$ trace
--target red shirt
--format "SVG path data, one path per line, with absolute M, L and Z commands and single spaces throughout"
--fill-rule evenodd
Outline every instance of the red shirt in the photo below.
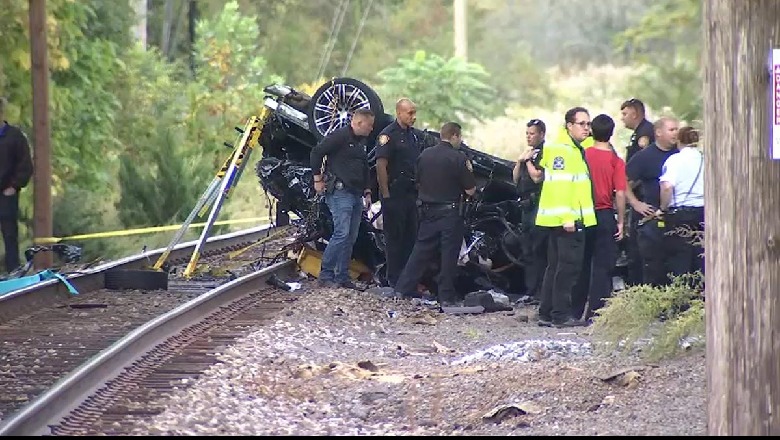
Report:
M 607 209 L 613 209 L 613 191 L 625 191 L 627 182 L 626 179 L 625 162 L 614 152 L 609 150 L 603 150 L 592 147 L 585 150 L 586 160 L 589 166 L 594 195 L 595 199 L 594 204 L 596 210 Z

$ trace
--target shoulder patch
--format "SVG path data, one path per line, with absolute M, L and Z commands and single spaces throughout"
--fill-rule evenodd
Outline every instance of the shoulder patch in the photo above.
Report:
M 473 167 L 471 161 L 468 159 L 466 159 L 465 162 L 466 168 L 470 171 L 468 172 L 473 172 Z
M 380 134 L 378 138 L 377 137 L 377 142 L 381 147 L 381 145 L 385 145 L 390 139 L 388 135 L 386 134 Z
M 553 160 L 552 170 L 563 170 L 565 167 L 565 162 L 563 157 L 561 156 L 556 156 Z

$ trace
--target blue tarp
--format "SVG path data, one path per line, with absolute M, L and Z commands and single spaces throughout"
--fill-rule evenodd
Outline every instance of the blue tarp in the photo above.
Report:
M 19 278 L 1 281 L 0 282 L 0 296 L 37 284 L 41 282 L 53 279 L 58 279 L 63 282 L 71 294 L 78 295 L 78 291 L 74 288 L 70 282 L 66 280 L 63 276 L 50 270 L 45 270 L 36 274 Z

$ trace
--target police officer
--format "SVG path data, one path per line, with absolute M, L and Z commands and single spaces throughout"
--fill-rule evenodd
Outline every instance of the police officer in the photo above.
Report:
M 638 152 L 644 149 L 655 141 L 655 137 L 653 124 L 646 118 L 645 108 L 644 104 L 640 99 L 632 98 L 621 104 L 621 119 L 627 129 L 634 130 L 630 139 L 627 149 L 626 163 Z
M 626 164 L 638 152 L 655 142 L 655 134 L 653 125 L 646 117 L 645 105 L 640 99 L 632 98 L 622 103 L 621 108 L 621 119 L 626 128 L 633 130 L 626 152 Z M 626 237 L 620 245 L 627 258 L 627 280 L 630 285 L 637 285 L 642 283 L 643 277 L 643 264 L 637 238 L 637 227 L 640 216 L 629 209 L 627 222 L 628 226 Z M 641 193 L 637 193 L 637 197 L 642 197 Z
M 548 230 L 548 262 L 542 287 L 542 299 L 539 311 L 539 325 L 563 327 L 582 326 L 584 322 L 572 317 L 571 294 L 582 268 L 585 239 L 584 228 L 595 225 L 596 221 L 590 176 L 581 143 L 590 135 L 590 115 L 584 107 L 574 107 L 565 113 L 565 126 L 551 143 L 546 144 L 540 166 L 541 172 L 529 164 L 528 171 L 537 183 L 544 180 L 535 224 Z
M 643 265 L 643 283 L 655 286 L 662 286 L 668 284 L 667 272 L 667 259 L 664 246 L 664 223 L 657 215 L 657 211 L 660 206 L 660 188 L 659 179 L 662 175 L 664 164 L 670 156 L 678 153 L 677 143 L 679 123 L 675 118 L 663 117 L 655 122 L 655 142 L 634 155 L 625 168 L 629 184 L 626 189 L 626 195 L 635 215 L 639 217 L 636 230 L 637 240 Z M 634 194 L 637 186 L 641 195 Z
M 546 132 L 546 124 L 539 119 L 532 119 L 527 123 L 526 136 L 528 147 L 520 156 L 513 170 L 513 180 L 517 186 L 520 198 L 522 217 L 522 227 L 524 234 L 522 243 L 524 270 L 524 278 L 526 289 L 526 296 L 522 299 L 529 304 L 538 304 L 541 299 L 540 291 L 545 269 L 547 264 L 546 254 L 547 250 L 547 242 L 544 228 L 539 228 L 534 225 L 541 187 L 541 183 L 534 182 L 527 169 L 528 162 L 532 163 L 534 167 L 538 168 L 542 155 Z
M 387 279 L 389 286 L 394 287 L 400 273 L 407 261 L 414 245 L 417 231 L 415 172 L 416 161 L 423 147 L 423 134 L 413 127 L 416 120 L 416 106 L 410 99 L 402 98 L 396 103 L 396 120 L 383 129 L 377 138 L 376 157 L 376 169 L 379 191 L 382 198 L 383 229 L 385 238 Z
M 349 125 L 336 130 L 325 138 L 313 148 L 310 155 L 315 191 L 319 194 L 326 193 L 325 201 L 332 215 L 334 231 L 322 256 L 319 284 L 322 287 L 332 287 L 357 288 L 350 279 L 348 269 L 353 249 L 358 233 L 363 211 L 370 205 L 371 193 L 369 183 L 369 171 L 365 140 L 373 129 L 374 113 L 367 109 L 359 109 L 353 114 Z M 325 156 L 327 156 L 327 180 L 321 171 Z
M 456 292 L 454 283 L 456 276 L 458 258 L 464 234 L 464 224 L 461 208 L 464 193 L 470 196 L 475 195 L 476 185 L 471 164 L 463 152 L 457 149 L 461 142 L 461 126 L 453 121 L 443 124 L 440 132 L 441 142 L 435 146 L 424 150 L 420 155 L 417 165 L 417 169 L 420 212 L 420 223 L 417 235 L 417 239 L 410 257 L 398 279 L 395 290 L 405 297 L 415 296 L 417 283 L 423 274 L 431 260 L 435 258 L 437 249 L 439 250 L 440 271 L 438 281 L 438 299 L 443 310 L 452 307 L 462 307 L 462 301 Z
M 700 234 L 704 232 L 704 180 L 703 155 L 697 146 L 699 139 L 698 132 L 691 127 L 684 127 L 679 130 L 679 153 L 668 157 L 663 166 L 663 173 L 660 178 L 660 206 L 656 216 L 663 218 L 665 225 L 664 243 L 670 273 L 674 276 L 700 271 L 704 272 L 702 237 L 691 237 L 679 229 L 683 229 Z
M 0 223 L 5 249 L 5 266 L 7 271 L 11 272 L 20 266 L 18 235 L 19 193 L 28 183 L 33 173 L 33 166 L 28 141 L 23 132 L 17 127 L 10 124 L 3 119 L 7 102 L 4 98 L 0 97 Z

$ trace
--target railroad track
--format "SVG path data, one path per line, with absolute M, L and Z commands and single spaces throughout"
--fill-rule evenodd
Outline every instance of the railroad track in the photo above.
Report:
M 0 297 L 0 324 L 35 310 L 51 306 L 55 303 L 73 298 L 66 287 L 57 279 L 44 282 L 4 295 Z M 165 250 L 161 248 L 118 260 L 106 263 L 83 272 L 68 277 L 69 281 L 81 294 L 103 289 L 105 285 L 105 273 L 114 269 L 140 269 L 153 263 Z M 208 239 L 201 258 L 205 261 L 211 255 L 223 253 L 238 249 L 263 239 L 278 230 L 267 225 L 259 227 L 213 237 Z M 189 258 L 197 242 L 192 241 L 177 245 L 170 254 L 168 261 L 173 264 L 180 263 Z
M 221 276 L 206 276 L 190 280 L 177 279 L 173 274 L 167 292 L 106 291 L 99 282 L 105 271 L 116 268 L 137 268 L 145 266 L 163 250 L 158 250 L 104 265 L 70 279 L 81 292 L 78 296 L 67 298 L 57 282 L 18 292 L 12 302 L 0 301 L 0 308 L 6 318 L 0 325 L 0 421 L 0 434 L 39 434 L 67 432 L 70 421 L 53 428 L 69 410 L 68 405 L 82 401 L 98 386 L 118 374 L 121 367 L 190 324 L 200 325 L 193 334 L 211 329 L 210 319 L 219 321 L 219 316 L 235 316 L 248 308 L 258 308 L 268 295 L 257 292 L 273 290 L 265 281 L 290 270 L 294 264 L 286 259 L 258 271 L 258 264 L 264 264 L 256 252 L 275 254 L 286 241 L 282 230 L 271 228 L 258 228 L 212 238 L 203 257 L 218 266 L 216 254 L 230 252 L 278 235 L 275 243 L 266 243 L 243 255 L 244 266 L 238 268 L 233 260 L 233 270 Z M 195 243 L 185 243 L 174 250 L 169 261 L 184 262 Z M 21 311 L 46 302 L 47 307 L 25 315 Z M 247 294 L 252 300 L 243 299 L 231 306 L 234 301 Z M 228 307 L 211 318 L 210 314 L 223 307 Z M 10 310 L 18 310 L 14 320 Z M 236 306 L 241 301 L 249 305 Z M 104 401 L 100 408 L 108 408 Z

